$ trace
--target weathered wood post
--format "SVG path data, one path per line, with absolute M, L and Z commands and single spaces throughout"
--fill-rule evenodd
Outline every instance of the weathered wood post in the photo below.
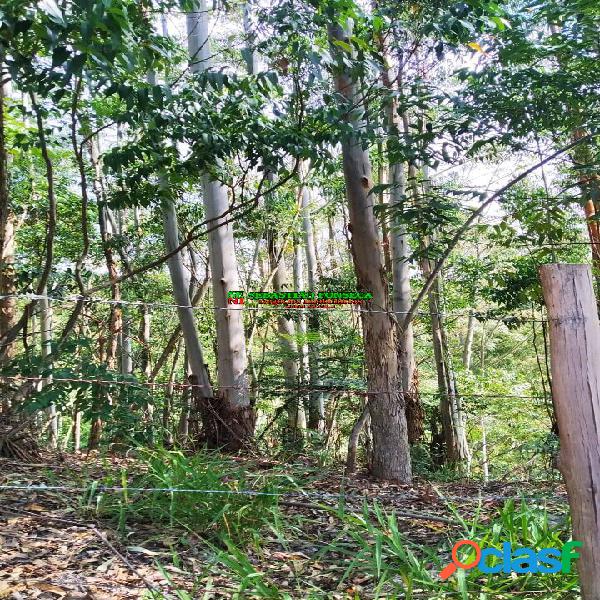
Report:
M 600 600 L 600 366 L 600 327 L 590 265 L 548 264 L 540 267 L 540 275 L 549 321 L 554 404 L 556 409 L 560 439 L 561 468 L 567 488 L 573 523 L 573 538 L 582 543 L 578 566 L 583 600 Z

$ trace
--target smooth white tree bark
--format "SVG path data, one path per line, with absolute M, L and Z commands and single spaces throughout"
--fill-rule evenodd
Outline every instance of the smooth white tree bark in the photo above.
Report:
M 210 221 L 209 228 L 221 225 L 208 233 L 210 263 L 217 336 L 217 361 L 218 383 L 221 396 L 232 409 L 246 408 L 250 404 L 247 375 L 247 362 L 242 311 L 229 308 L 227 301 L 227 292 L 239 289 L 238 272 L 232 223 L 223 224 L 227 218 L 222 216 L 229 208 L 227 189 L 219 182 L 211 180 L 205 173 L 202 178 L 203 195 L 205 218 Z M 196 3 L 196 12 L 187 13 L 188 48 L 190 59 L 190 68 L 193 73 L 205 72 L 211 65 L 210 41 L 208 27 L 208 8 L 206 0 L 201 0 Z
M 317 388 L 322 386 L 320 375 L 320 353 L 318 341 L 309 341 L 308 346 L 308 352 L 310 387 L 312 388 L 309 397 L 309 407 L 308 428 L 319 431 L 323 429 L 325 418 L 325 394 Z M 311 190 L 307 183 L 303 183 L 301 193 L 302 227 L 305 251 L 308 291 L 313 292 L 317 291 L 316 286 L 318 266 L 315 248 L 315 243 L 313 225 L 310 217 L 311 203 Z M 313 310 L 309 312 L 308 325 L 308 331 L 318 334 L 319 330 L 319 317 L 318 312 Z
M 177 310 L 191 372 L 200 386 L 201 395 L 205 397 L 212 397 L 212 391 L 205 365 L 203 353 L 197 330 L 188 290 L 188 283 L 184 271 L 182 254 L 178 252 L 168 259 L 168 266 L 173 289 L 174 300 L 178 306 Z M 176 209 L 173 201 L 166 201 L 163 205 L 163 215 L 165 246 L 168 253 L 173 251 L 180 245 L 178 230 Z
M 470 310 L 469 312 L 466 336 L 463 349 L 462 357 L 463 365 L 466 371 L 470 371 L 471 367 L 472 359 L 472 349 L 474 336 L 475 326 L 475 318 L 473 310 Z
M 407 410 L 407 424 L 410 442 L 414 443 L 420 438 L 423 432 L 423 420 L 416 382 L 416 364 L 414 348 L 414 333 L 411 321 L 403 330 L 399 330 L 398 335 L 402 390 L 405 395 Z M 392 305 L 399 323 L 410 309 L 412 302 L 409 259 L 411 254 L 408 235 L 405 226 L 396 219 L 392 224 L 390 231 L 393 288 L 392 295 Z M 391 187 L 390 192 L 390 204 L 399 211 L 405 192 L 405 180 L 404 165 L 397 163 L 392 163 L 389 169 Z
M 53 327 L 53 316 L 50 302 L 47 297 L 47 287 L 43 292 L 43 298 L 40 299 L 40 321 L 41 355 L 43 359 L 49 357 L 52 351 Z M 49 445 L 52 449 L 56 449 L 58 444 L 58 436 L 59 420 L 57 410 L 55 404 L 51 404 L 47 409 L 47 413 L 50 420 L 49 425 Z M 45 387 L 52 382 L 52 375 L 48 375 L 41 383 L 41 388 Z M 51 369 L 53 365 L 48 365 L 47 368 Z
M 409 260 L 411 252 L 407 230 L 400 218 L 406 191 L 406 180 L 405 165 L 393 156 L 394 144 L 400 138 L 400 123 L 404 128 L 404 132 L 409 133 L 407 112 L 399 114 L 397 97 L 391 95 L 386 105 L 386 128 L 389 138 L 387 147 L 389 162 L 387 166 L 389 189 L 389 204 L 393 209 L 393 216 L 389 225 L 389 230 L 385 231 L 386 223 L 382 223 L 382 241 L 389 240 L 390 249 L 384 253 L 385 262 L 390 261 L 393 282 L 392 303 L 398 322 L 402 322 L 412 303 Z M 402 390 L 405 397 L 409 443 L 415 443 L 422 437 L 424 414 L 418 393 L 413 326 L 411 321 L 398 331 L 398 342 Z M 398 73 L 392 74 L 388 57 L 388 42 L 381 35 L 378 39 L 378 46 L 383 58 L 381 77 L 383 85 L 391 92 L 402 93 L 402 60 L 398 61 Z M 397 40 L 394 32 L 391 44 L 401 48 L 401 42 Z M 384 181 L 385 166 L 382 162 L 379 181 Z
M 316 286 L 317 272 L 317 260 L 315 250 L 314 234 L 310 214 L 311 204 L 312 200 L 310 187 L 307 184 L 303 184 L 301 192 L 302 225 L 306 257 L 307 280 L 310 291 L 314 291 Z

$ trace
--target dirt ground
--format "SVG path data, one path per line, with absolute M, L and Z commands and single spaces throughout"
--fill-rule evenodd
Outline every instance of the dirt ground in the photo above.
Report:
M 188 598 L 231 598 L 238 586 L 210 556 L 215 554 L 199 537 L 152 523 L 137 524 L 124 536 L 117 533 L 113 522 L 103 522 L 83 506 L 82 493 L 63 490 L 0 489 L 0 599 L 60 599 L 115 600 L 147 597 L 183 598 L 176 590 L 187 590 Z M 420 544 L 435 545 L 445 536 L 453 537 L 453 526 L 442 519 L 454 520 L 448 501 L 465 516 L 471 515 L 481 500 L 483 517 L 509 497 L 525 493 L 523 484 L 495 484 L 483 490 L 475 484 L 457 483 L 434 486 L 423 481 L 411 486 L 401 486 L 375 481 L 362 474 L 350 480 L 342 480 L 341 470 L 323 470 L 321 478 L 311 482 L 308 494 L 338 494 L 343 483 L 348 508 L 360 511 L 364 500 L 376 500 L 385 508 L 397 511 L 403 532 L 410 540 Z M 345 582 L 343 590 L 336 587 L 346 566 L 341 559 L 330 564 L 314 559 L 320 547 L 335 536 L 339 525 L 329 513 L 311 507 L 311 496 L 284 498 L 280 508 L 290 519 L 300 513 L 306 517 L 293 539 L 284 541 L 266 532 L 260 553 L 249 551 L 249 561 L 294 597 L 300 582 L 309 580 L 333 598 L 360 597 L 368 581 L 367 577 Z M 45 454 L 40 462 L 29 463 L 0 459 L 0 485 L 23 486 L 78 486 L 103 477 L 108 470 L 118 470 L 133 459 L 67 454 L 55 455 Z M 564 505 L 566 497 L 563 489 L 547 483 L 545 491 L 553 494 L 553 502 Z M 536 494 L 545 489 L 536 483 Z M 442 520 L 428 519 L 427 514 Z M 268 462 L 260 468 L 270 468 Z

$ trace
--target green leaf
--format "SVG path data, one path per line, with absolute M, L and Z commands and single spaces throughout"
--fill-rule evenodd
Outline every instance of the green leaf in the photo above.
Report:
M 371 194 L 378 194 L 387 190 L 392 187 L 393 187 L 393 184 L 378 184 L 374 186 L 373 186 L 370 191 Z
M 335 40 L 334 39 L 333 44 L 345 50 L 346 52 L 351 53 L 352 49 L 351 45 L 344 41 L 340 40 Z

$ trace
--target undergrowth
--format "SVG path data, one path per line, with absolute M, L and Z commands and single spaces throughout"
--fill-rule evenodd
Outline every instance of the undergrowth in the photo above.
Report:
M 576 569 L 569 573 L 545 574 L 483 574 L 476 568 L 466 570 L 460 569 L 444 583 L 437 574 L 450 562 L 450 552 L 455 542 L 464 539 L 476 541 L 480 547 L 502 548 L 503 543 L 510 542 L 512 547 L 559 548 L 570 538 L 569 517 L 552 518 L 540 504 L 508 501 L 499 509 L 480 507 L 466 520 L 459 509 L 449 504 L 444 512 L 452 515 L 456 525 L 439 527 L 432 537 L 405 533 L 396 515 L 376 502 L 364 504 L 361 510 L 350 510 L 342 503 L 335 507 L 319 505 L 317 511 L 297 511 L 287 515 L 279 511 L 277 495 L 238 495 L 233 492 L 250 489 L 270 493 L 310 487 L 297 472 L 272 470 L 254 473 L 246 466 L 208 452 L 188 456 L 178 451 L 155 450 L 143 456 L 144 472 L 131 472 L 124 469 L 95 483 L 84 500 L 84 506 L 102 517 L 112 519 L 123 536 L 140 522 L 189 531 L 198 539 L 206 551 L 207 560 L 201 572 L 188 573 L 187 580 L 194 582 L 191 589 L 180 589 L 172 582 L 170 596 L 183 600 L 212 597 L 212 577 L 225 578 L 231 587 L 230 597 L 281 600 L 300 598 L 396 598 L 406 600 L 504 600 L 510 598 L 554 600 L 574 600 L 579 597 Z M 304 543 L 311 548 L 304 556 L 300 568 L 291 569 L 288 576 L 282 578 L 281 567 Z M 138 491 L 133 488 L 163 488 L 207 490 L 211 493 Z M 316 568 L 329 574 L 327 582 L 314 576 Z M 156 563 L 166 580 L 172 581 L 165 565 Z M 309 469 L 302 472 L 309 480 L 316 475 Z M 101 486 L 124 488 L 120 491 L 103 490 Z M 461 553 L 461 560 L 468 562 L 473 556 Z M 185 564 L 179 560 L 174 566 L 185 570 Z
M 249 495 L 236 493 L 253 487 L 247 479 L 245 470 L 233 462 L 213 453 L 203 452 L 189 456 L 179 451 L 162 450 L 144 451 L 143 461 L 147 466 L 144 473 L 129 473 L 125 468 L 116 474 L 108 475 L 101 481 L 94 484 L 84 502 L 88 509 L 94 509 L 99 517 L 116 520 L 119 532 L 124 533 L 127 527 L 137 522 L 144 522 L 188 529 L 207 539 L 227 539 L 241 544 L 267 521 L 272 511 L 276 510 L 277 500 L 274 495 Z M 254 487 L 254 491 L 272 493 L 273 487 L 267 478 L 262 478 L 260 488 Z M 133 488 L 163 488 L 189 490 L 204 490 L 200 492 L 172 491 L 140 491 Z M 121 487 L 122 491 L 103 491 L 103 487 Z
M 345 567 L 335 586 L 323 589 L 301 576 L 283 586 L 270 574 L 266 563 L 264 569 L 258 569 L 250 556 L 260 556 L 264 549 L 259 535 L 255 537 L 251 547 L 244 548 L 230 539 L 224 539 L 225 549 L 211 544 L 214 564 L 225 570 L 229 579 L 238 587 L 234 598 L 263 598 L 277 600 L 296 598 L 394 598 L 410 600 L 439 600 L 456 598 L 462 600 L 503 600 L 511 598 L 554 600 L 576 600 L 579 596 L 576 572 L 552 574 L 483 574 L 478 569 L 458 570 L 448 581 L 442 582 L 438 576 L 439 571 L 450 562 L 450 551 L 456 540 L 467 539 L 477 541 L 481 547 L 502 547 L 503 542 L 511 542 L 514 548 L 529 546 L 537 550 L 547 547 L 561 547 L 569 538 L 569 523 L 567 518 L 553 527 L 544 508 L 510 501 L 492 515 L 480 511 L 470 520 L 463 519 L 455 508 L 450 507 L 459 525 L 446 535 L 438 545 L 429 547 L 414 543 L 401 532 L 396 516 L 375 503 L 370 506 L 365 503 L 361 512 L 346 512 L 340 507 L 331 510 L 330 516 L 339 519 L 339 529 L 334 539 L 324 545 L 313 558 L 313 564 L 343 563 Z M 286 520 L 264 525 L 284 540 L 301 531 Z M 180 591 L 178 598 L 188 599 L 187 592 Z M 364 583 L 359 588 L 352 584 L 358 579 Z M 473 558 L 465 554 L 460 559 L 466 561 Z
M 337 540 L 323 550 L 323 557 L 332 552 L 345 553 L 348 565 L 340 584 L 358 573 L 370 575 L 372 584 L 370 597 L 417 598 L 439 599 L 450 598 L 489 600 L 517 597 L 553 599 L 568 598 L 572 600 L 576 597 L 577 579 L 576 574 L 483 574 L 476 568 L 469 570 L 458 569 L 455 575 L 446 582 L 439 581 L 438 572 L 451 561 L 450 551 L 456 540 L 465 539 L 476 540 L 481 547 L 502 548 L 503 542 L 511 542 L 513 547 L 531 547 L 537 550 L 547 547 L 561 547 L 569 536 L 567 523 L 554 527 L 549 525 L 547 512 L 540 508 L 527 506 L 524 502 L 517 506 L 511 500 L 489 519 L 481 511 L 470 521 L 464 520 L 456 509 L 450 507 L 461 527 L 436 548 L 414 544 L 401 533 L 394 513 L 385 511 L 376 503 L 370 508 L 365 504 L 362 514 L 346 514 L 344 518 L 344 530 L 340 532 Z M 465 563 L 475 558 L 474 552 L 460 557 Z

